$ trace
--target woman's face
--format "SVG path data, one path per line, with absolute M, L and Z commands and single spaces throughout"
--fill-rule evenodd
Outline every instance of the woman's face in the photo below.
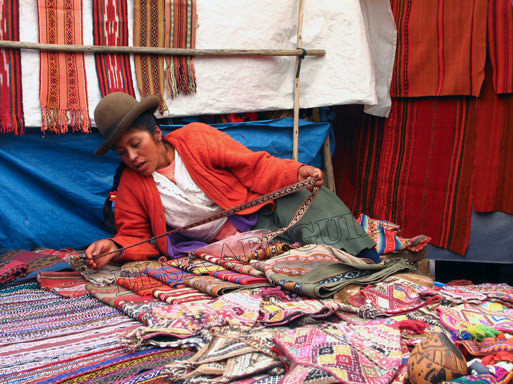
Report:
M 162 133 L 158 127 L 153 134 L 144 129 L 133 128 L 123 134 L 119 140 L 113 148 L 118 154 L 122 162 L 126 164 L 130 168 L 145 176 L 149 176 L 158 169 L 162 168 L 162 162 L 159 147 L 161 145 Z

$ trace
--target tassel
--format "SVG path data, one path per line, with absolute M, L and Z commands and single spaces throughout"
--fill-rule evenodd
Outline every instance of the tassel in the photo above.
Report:
M 458 331 L 458 335 L 457 335 L 460 340 L 466 340 L 470 339 L 480 341 L 486 338 L 496 337 L 500 332 L 488 326 L 481 324 L 469 324 L 464 328 Z

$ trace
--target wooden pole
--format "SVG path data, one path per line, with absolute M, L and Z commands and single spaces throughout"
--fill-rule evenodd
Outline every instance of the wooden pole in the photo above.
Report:
M 255 50 L 247 49 L 195 49 L 175 48 L 153 47 L 121 46 L 80 45 L 43 44 L 43 43 L 27 42 L 0 40 L 0 48 L 23 49 L 27 49 L 45 51 L 52 51 L 82 53 L 114 53 L 133 54 L 156 55 L 197 56 L 300 56 L 304 54 L 303 50 L 299 49 L 259 49 Z M 306 56 L 321 56 L 325 55 L 325 50 L 319 49 L 306 50 Z
M 298 160 L 299 140 L 299 73 L 301 62 L 303 58 L 297 55 L 296 60 L 296 73 L 294 81 L 294 85 L 293 96 L 294 96 L 293 105 L 294 118 L 293 123 L 293 141 L 292 156 L 293 160 Z M 297 33 L 297 43 L 296 48 L 301 51 L 302 45 L 302 30 L 303 24 L 304 4 L 304 0 L 299 0 L 298 28 Z

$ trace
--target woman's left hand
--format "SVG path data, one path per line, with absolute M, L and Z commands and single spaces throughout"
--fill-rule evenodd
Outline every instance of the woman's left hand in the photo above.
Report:
M 303 181 L 309 178 L 317 178 L 317 183 L 316 181 L 315 186 L 320 187 L 322 186 L 324 182 L 323 173 L 321 169 L 308 165 L 302 165 L 298 170 L 298 181 Z

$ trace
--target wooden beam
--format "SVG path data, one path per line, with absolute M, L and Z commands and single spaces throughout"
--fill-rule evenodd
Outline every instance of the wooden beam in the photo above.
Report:
M 80 45 L 43 44 L 43 43 L 27 42 L 0 40 L 0 48 L 9 49 L 25 49 L 45 51 L 51 51 L 81 53 L 116 53 L 131 54 L 154 55 L 193 56 L 300 56 L 304 53 L 302 49 L 258 49 L 254 50 L 250 49 L 197 49 L 175 48 L 153 47 L 121 46 Z M 322 56 L 326 54 L 325 50 L 319 49 L 306 50 L 306 56 Z
M 298 160 L 299 142 L 299 82 L 300 66 L 303 58 L 300 54 L 296 58 L 296 69 L 295 73 L 293 94 L 294 98 L 293 103 L 294 118 L 293 123 L 293 143 L 292 156 L 293 160 Z M 297 37 L 297 41 L 296 48 L 304 53 L 302 49 L 302 34 L 303 24 L 304 4 L 304 0 L 299 0 L 298 23 Z

